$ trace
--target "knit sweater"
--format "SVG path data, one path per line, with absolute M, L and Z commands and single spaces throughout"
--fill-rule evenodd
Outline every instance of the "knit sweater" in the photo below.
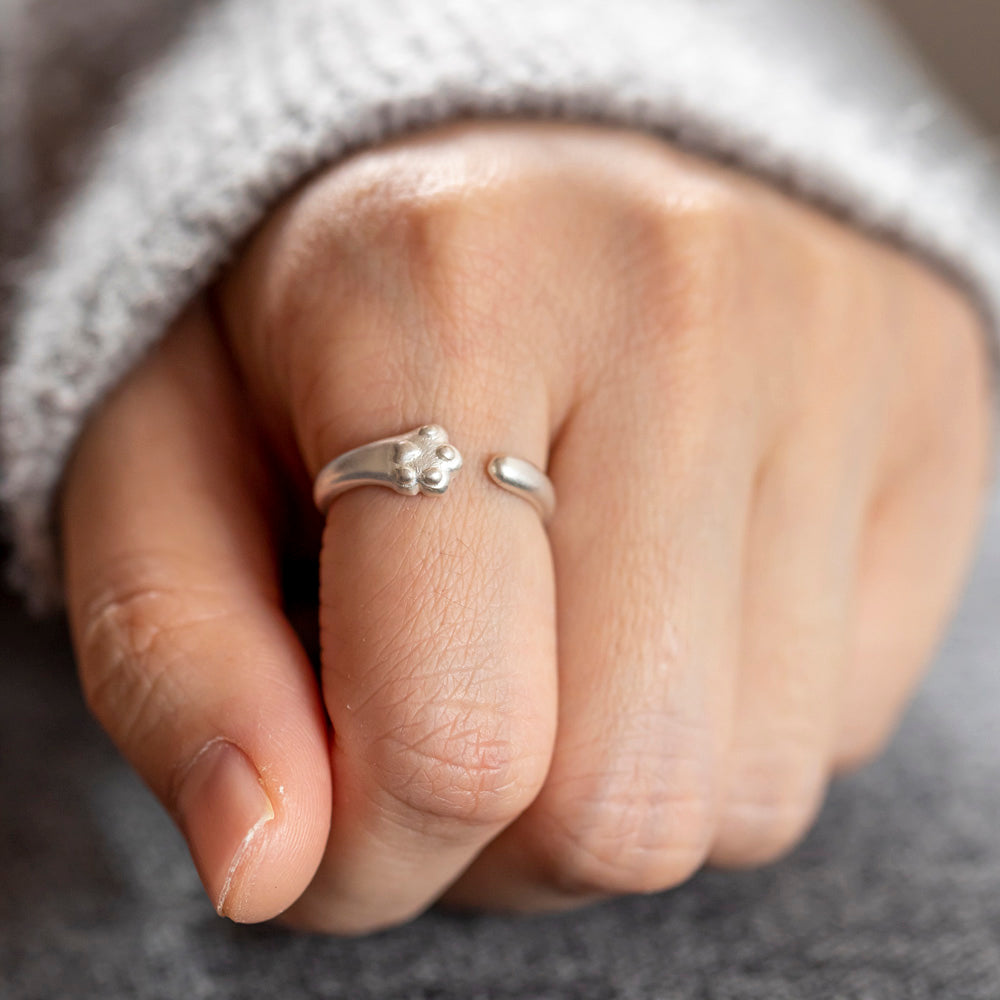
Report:
M 671 142 L 746 169 L 924 257 L 965 283 L 989 313 L 1000 317 L 1000 189 L 992 155 L 860 0 L 400 0 L 87 0 L 0 0 L 0 257 L 8 290 L 0 403 L 0 489 L 14 551 L 13 578 L 37 608 L 52 602 L 59 589 L 51 511 L 63 468 L 90 410 L 142 355 L 280 197 L 312 172 L 358 148 L 457 117 L 525 116 L 614 123 L 647 130 Z

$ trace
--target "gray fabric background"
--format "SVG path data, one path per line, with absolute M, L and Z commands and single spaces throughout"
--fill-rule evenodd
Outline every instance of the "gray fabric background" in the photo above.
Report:
M 6 1000 L 100 998 L 237 1000 L 256 996 L 334 1000 L 676 1000 L 996 1000 L 1000 995 L 1000 598 L 1000 508 L 996 502 L 980 563 L 950 638 L 888 755 L 863 774 L 836 783 L 816 829 L 791 858 L 755 873 L 706 872 L 675 892 L 605 904 L 577 914 L 543 918 L 467 917 L 433 913 L 407 927 L 357 941 L 302 936 L 267 927 L 238 927 L 217 918 L 198 885 L 184 845 L 161 810 L 87 718 L 75 686 L 69 653 L 62 634 L 23 619 L 11 601 L 0 612 L 4 649 L 0 688 L 0 995 Z

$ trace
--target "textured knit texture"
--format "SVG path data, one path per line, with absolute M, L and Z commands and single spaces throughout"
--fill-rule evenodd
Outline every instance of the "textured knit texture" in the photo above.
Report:
M 265 927 L 240 928 L 218 918 L 201 889 L 183 843 L 164 813 L 86 716 L 64 640 L 0 607 L 5 669 L 0 676 L 0 995 L 6 1000 L 590 1000 L 996 1000 L 1000 995 L 1000 693 L 997 600 L 1000 589 L 1000 510 L 997 504 L 979 569 L 943 654 L 887 756 L 864 773 L 836 784 L 813 832 L 793 856 L 752 873 L 704 872 L 678 891 L 606 904 L 576 914 L 526 919 L 429 915 L 406 927 L 354 942 L 296 935 Z
M 0 0 L 0 135 L 10 152 L 2 196 L 18 233 L 26 233 L 32 176 L 25 140 L 54 142 L 26 92 L 51 44 L 44 32 L 73 24 L 62 59 L 87 54 L 78 82 L 84 94 L 96 76 L 102 98 L 115 89 L 112 65 L 136 66 L 136 48 L 162 53 L 112 117 L 117 126 L 95 143 L 88 168 L 67 169 L 65 201 L 47 219 L 41 248 L 16 270 L 20 286 L 0 403 L 1 486 L 16 547 L 16 582 L 39 606 L 57 592 L 50 508 L 65 460 L 89 410 L 149 346 L 278 197 L 320 165 L 394 134 L 464 115 L 533 115 L 631 124 L 743 166 L 926 254 L 969 282 L 992 311 L 1000 313 L 1000 198 L 988 148 L 975 141 L 854 0 L 619 0 L 272 0 L 67 4 L 55 0 Z M 123 20 L 140 40 L 115 48 L 97 39 L 128 35 Z M 66 132 L 80 131 L 78 114 L 60 122 Z M 86 10 L 92 17 L 52 13 L 60 8 Z

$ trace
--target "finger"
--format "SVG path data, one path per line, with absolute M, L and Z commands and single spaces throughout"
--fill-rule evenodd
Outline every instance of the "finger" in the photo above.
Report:
M 545 466 L 550 429 L 547 383 L 535 352 L 544 334 L 502 339 L 492 327 L 499 315 L 517 323 L 500 282 L 483 281 L 482 223 L 465 233 L 465 216 L 447 213 L 441 230 L 422 224 L 420 254 L 394 241 L 406 228 L 401 217 L 364 251 L 355 267 L 348 262 L 310 307 L 278 322 L 289 349 L 284 366 L 268 365 L 267 330 L 238 330 L 232 341 L 249 380 L 256 380 L 276 411 L 283 407 L 310 477 L 342 451 L 427 423 L 442 424 L 465 461 L 444 497 L 404 497 L 382 487 L 361 487 L 336 498 L 328 511 L 322 551 L 321 620 L 324 700 L 334 729 L 332 822 L 329 843 L 316 880 L 288 918 L 313 929 L 355 934 L 402 921 L 428 906 L 489 840 L 528 806 L 545 778 L 554 738 L 556 708 L 554 591 L 550 547 L 532 506 L 492 485 L 484 470 L 491 453 L 506 452 Z
M 482 902 L 519 909 L 561 908 L 589 897 L 663 889 L 682 881 L 703 863 L 715 829 L 719 773 L 729 739 L 739 639 L 743 544 L 754 448 L 749 431 L 727 419 L 699 389 L 689 394 L 667 367 L 636 358 L 616 372 L 628 388 L 612 380 L 580 409 L 562 436 L 552 466 L 561 506 L 551 532 L 558 574 L 560 674 L 558 742 L 545 788 L 528 812 L 487 849 L 446 898 L 449 903 L 475 905 Z M 610 464 L 592 460 L 608 455 Z
M 181 825 L 209 897 L 220 913 L 242 922 L 266 919 L 285 909 L 307 886 L 319 861 L 328 831 L 330 784 L 324 716 L 312 670 L 281 611 L 263 471 L 242 402 L 204 312 L 195 308 L 94 420 L 73 463 L 62 510 L 68 602 L 84 692 L 98 720 Z
M 852 770 L 878 755 L 894 730 L 907 698 L 926 667 L 952 614 L 975 547 L 989 485 L 993 412 L 983 330 L 966 308 L 954 309 L 955 295 L 932 294 L 913 304 L 932 343 L 915 344 L 900 366 L 908 375 L 908 392 L 892 436 L 897 443 L 883 471 L 881 487 L 868 513 L 859 555 L 857 606 L 835 757 L 838 770 Z
M 857 544 L 867 479 L 859 474 L 829 475 L 829 468 L 852 468 L 856 463 L 840 453 L 844 447 L 800 423 L 790 442 L 770 454 L 759 473 L 747 548 L 742 651 L 733 737 L 728 756 L 723 802 L 710 860 L 719 865 L 744 866 L 766 863 L 791 848 L 808 829 L 820 805 L 827 784 L 838 722 L 853 606 Z M 820 421 L 838 436 L 840 423 Z
M 464 394 L 458 381 L 430 399 L 406 401 L 391 424 L 365 406 L 375 389 L 359 381 L 356 374 L 330 390 L 330 399 L 353 403 L 354 418 L 340 422 L 322 450 L 329 456 L 372 435 L 412 424 L 429 411 L 456 430 L 453 442 L 465 450 L 466 467 L 443 498 L 404 498 L 371 487 L 338 498 L 329 511 L 322 558 L 323 685 L 334 732 L 334 799 L 331 838 L 317 880 L 295 913 L 313 926 L 349 932 L 397 922 L 426 907 L 498 831 L 514 819 L 536 795 L 548 766 L 555 716 L 555 657 L 551 560 L 541 523 L 529 505 L 497 490 L 484 477 L 488 441 L 544 463 L 545 418 L 532 401 Z

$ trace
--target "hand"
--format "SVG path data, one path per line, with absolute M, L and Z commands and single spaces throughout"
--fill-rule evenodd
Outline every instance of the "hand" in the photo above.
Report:
M 705 862 L 754 866 L 782 854 L 808 829 L 832 772 L 867 761 L 883 746 L 949 615 L 972 549 L 987 475 L 990 423 L 983 329 L 962 296 L 923 265 L 749 179 L 678 153 L 648 136 L 591 127 L 512 123 L 455 125 L 364 153 L 319 175 L 271 215 L 213 294 L 214 309 L 197 302 L 89 424 L 66 480 L 63 508 L 67 593 L 85 693 L 97 717 L 182 825 L 208 893 L 221 912 L 244 922 L 278 915 L 310 928 L 356 933 L 405 920 L 438 899 L 475 906 L 541 910 L 677 885 Z M 432 421 L 446 426 L 466 462 L 445 498 L 405 498 L 381 488 L 360 488 L 335 499 L 323 526 L 309 499 L 313 476 L 343 450 Z M 322 664 L 318 681 L 282 603 L 282 556 L 320 549 Z M 531 506 L 491 484 L 482 466 L 493 452 L 520 455 L 551 471 L 560 507 L 547 533 Z

